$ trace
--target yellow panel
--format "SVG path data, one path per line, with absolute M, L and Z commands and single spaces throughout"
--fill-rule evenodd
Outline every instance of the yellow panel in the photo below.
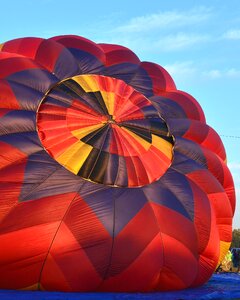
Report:
M 5 44 L 0 44 L 0 51 L 1 51 L 4 45 Z
M 81 141 L 78 141 L 70 147 L 62 154 L 57 158 L 57 161 L 64 166 L 69 170 L 75 174 L 77 174 L 80 169 L 88 156 L 92 150 L 92 146 L 86 144 Z
M 227 242 L 220 241 L 220 251 L 219 256 L 218 265 L 222 262 L 229 249 L 231 245 L 231 243 Z
M 115 94 L 111 92 L 101 91 L 101 94 L 105 103 L 106 106 L 109 114 L 112 115 L 114 114 L 114 108 Z
M 122 130 L 126 132 L 130 135 L 137 141 L 140 142 L 138 143 L 142 145 L 140 146 L 143 146 L 145 150 L 148 150 L 150 147 L 152 145 L 145 140 L 131 131 L 130 131 L 127 129 L 123 127 L 121 127 Z M 133 147 L 135 146 L 133 145 L 132 145 Z
M 165 140 L 160 137 L 156 136 L 157 135 L 152 134 L 152 145 L 154 146 L 167 156 L 171 161 L 172 158 L 172 144 Z
M 99 88 L 98 83 L 94 76 L 95 75 L 81 75 L 79 76 L 71 78 L 76 82 L 83 88 L 85 92 L 94 92 L 99 91 Z
M 83 138 L 84 137 L 90 133 L 104 126 L 104 123 L 100 123 L 100 124 L 89 126 L 75 130 L 71 132 L 73 136 L 74 136 L 79 139 Z

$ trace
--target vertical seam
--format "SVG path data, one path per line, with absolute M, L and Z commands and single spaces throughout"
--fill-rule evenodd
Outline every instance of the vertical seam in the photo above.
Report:
M 40 290 L 40 285 L 42 277 L 43 270 L 47 261 L 48 256 L 55 240 L 59 230 L 62 224 L 64 219 L 69 211 L 74 201 L 79 194 L 81 187 L 82 189 L 82 184 L 71 201 L 66 210 L 59 224 L 53 237 L 49 247 L 45 258 L 42 265 L 40 272 L 39 279 L 37 285 L 38 285 L 37 289 Z M 83 181 L 83 185 L 85 184 Z

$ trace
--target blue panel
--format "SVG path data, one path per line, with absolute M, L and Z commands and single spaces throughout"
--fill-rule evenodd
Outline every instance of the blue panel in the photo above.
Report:
M 37 187 L 47 178 L 54 172 L 59 165 L 52 159 L 49 156 L 44 150 L 42 150 L 30 156 L 29 155 L 26 165 L 25 169 L 23 182 L 21 192 L 19 198 L 20 201 L 23 201 L 28 200 L 32 198 L 31 192 L 36 190 Z
M 128 63 L 119 63 L 121 64 L 116 64 L 105 68 L 105 69 L 101 71 L 101 75 L 110 76 L 115 78 L 120 79 L 126 82 L 127 83 L 129 83 L 135 75 L 135 73 L 138 70 L 139 66 L 134 64 Z
M 174 158 L 171 167 L 180 173 L 185 174 L 187 174 L 195 171 L 200 169 L 204 169 L 204 166 L 200 165 L 198 162 L 175 150 L 174 153 Z
M 171 168 L 169 168 L 167 172 L 160 178 L 160 180 L 142 188 L 147 198 L 152 201 L 161 205 L 163 205 L 175 211 L 192 220 L 194 216 L 194 201 L 192 191 L 188 181 L 186 177 Z
M 30 111 L 18 110 L 14 110 L 9 112 L 2 117 L 1 116 L 0 127 L 0 135 L 4 135 L 9 134 L 21 132 L 28 132 L 35 131 L 36 129 L 36 124 L 35 126 L 36 120 L 36 116 L 35 112 Z
M 179 136 L 183 136 L 189 129 L 191 124 L 191 120 L 187 119 L 183 118 L 185 119 L 172 119 L 168 120 L 168 124 L 170 132 L 174 135 Z
M 114 189 L 111 187 L 105 186 L 101 184 L 98 184 L 85 181 L 79 193 L 81 197 L 91 208 L 92 209 L 111 236 L 113 235 L 113 230 L 114 210 Z
M 23 133 L 17 133 L 1 136 L 0 137 L 0 141 L 2 141 L 9 144 L 23 152 L 29 155 L 36 152 L 43 150 L 43 148 L 40 142 L 38 137 L 37 132 L 25 132 Z
M 132 189 L 128 188 L 115 188 L 114 194 L 115 204 L 115 221 L 114 236 L 117 236 L 122 229 L 135 217 L 147 202 L 146 196 L 144 194 L 142 190 L 133 188 Z
M 128 184 L 128 180 L 126 164 L 125 158 L 121 156 L 118 156 L 118 166 L 117 173 L 115 181 L 115 184 L 118 186 L 127 186 Z
M 91 208 L 97 216 L 111 236 L 116 236 L 131 220 L 142 208 L 147 202 L 146 198 L 144 194 L 141 190 L 135 189 L 120 188 L 108 187 L 100 185 L 93 184 L 92 186 L 85 184 L 80 191 L 80 195 L 84 200 Z M 115 220 L 115 225 L 114 222 L 114 218 Z
M 45 151 L 41 151 L 30 156 L 29 157 L 26 165 L 23 184 L 20 197 L 20 201 L 26 201 L 61 194 L 74 192 L 78 192 L 82 185 L 84 184 L 83 179 L 73 174 L 67 170 L 50 157 Z
M 109 153 L 109 158 L 107 168 L 105 172 L 104 184 L 113 184 L 116 180 L 118 172 L 119 164 L 119 157 L 118 155 Z
M 191 160 L 194 161 L 194 164 L 198 164 L 200 170 L 202 167 L 207 168 L 207 162 L 205 157 L 200 147 L 197 143 L 194 142 L 183 138 L 177 137 L 176 136 L 175 142 L 175 146 L 174 146 L 176 151 L 182 154 Z
M 7 83 L 9 83 L 12 89 L 21 108 L 25 110 L 29 110 L 36 111 L 41 100 L 44 96 L 44 93 L 36 90 L 30 87 L 25 86 L 16 82 L 11 82 L 11 81 Z
M 74 76 L 80 74 L 81 72 L 80 70 L 77 62 L 73 55 L 72 55 L 68 49 L 64 48 L 63 48 L 55 64 L 54 68 L 54 72 L 56 75 L 60 80 Z
M 153 107 L 155 106 L 143 106 L 145 107 L 141 108 L 141 110 L 143 113 L 145 117 L 146 118 L 155 117 L 155 118 L 159 117 L 158 110 L 157 112 L 156 108 Z
M 104 68 L 104 67 L 101 61 L 100 61 L 93 55 L 85 51 L 80 50 L 75 48 L 68 48 L 69 52 L 70 51 L 77 61 L 80 69 L 80 71 L 82 74 L 93 73 L 97 73 L 101 72 Z
M 167 121 L 170 119 L 175 119 L 175 118 L 179 119 L 183 118 L 182 119 L 186 118 L 186 115 L 182 107 L 179 105 L 174 101 L 170 99 L 159 96 L 152 96 L 154 97 L 150 97 L 149 99 L 153 104 L 163 118 Z
M 69 95 L 62 93 L 56 89 L 55 89 L 51 91 L 51 92 L 47 97 L 47 104 L 50 105 L 56 105 L 56 106 L 68 108 L 72 106 L 72 99 Z
M 7 78 L 9 82 L 10 81 L 16 82 L 28 87 L 29 87 L 41 92 L 46 93 L 49 89 L 51 87 L 59 81 L 58 78 L 57 78 L 46 70 L 38 69 L 28 69 L 30 70 L 26 70 L 15 73 L 11 75 Z
M 135 74 L 135 75 L 129 83 L 132 87 L 147 97 L 153 96 L 152 85 L 152 81 L 148 74 L 146 70 L 145 70 L 139 66 Z
M 169 188 L 164 186 L 160 181 L 152 184 L 148 186 L 143 188 L 146 198 L 148 198 L 150 202 L 151 201 L 158 204 L 169 208 L 172 210 L 176 211 L 184 216 L 189 219 L 191 219 L 188 212 L 186 210 L 178 198 L 177 195 L 173 194 Z

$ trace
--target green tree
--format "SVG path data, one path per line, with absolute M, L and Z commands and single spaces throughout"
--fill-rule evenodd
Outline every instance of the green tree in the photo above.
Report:
M 234 229 L 232 233 L 232 239 L 231 248 L 240 248 L 240 229 Z

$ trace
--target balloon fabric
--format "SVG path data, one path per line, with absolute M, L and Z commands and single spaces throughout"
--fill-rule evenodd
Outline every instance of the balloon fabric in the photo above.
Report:
M 235 206 L 235 194 L 233 180 L 226 163 L 226 153 L 220 137 L 206 122 L 202 108 L 192 96 L 177 89 L 172 78 L 164 68 L 154 63 L 141 61 L 130 49 L 119 45 L 98 44 L 79 36 L 64 35 L 48 39 L 36 38 L 19 38 L 0 45 L 0 271 L 0 288 L 76 292 L 96 291 L 119 292 L 140 292 L 182 289 L 201 285 L 207 281 L 227 252 L 231 243 L 232 222 Z

